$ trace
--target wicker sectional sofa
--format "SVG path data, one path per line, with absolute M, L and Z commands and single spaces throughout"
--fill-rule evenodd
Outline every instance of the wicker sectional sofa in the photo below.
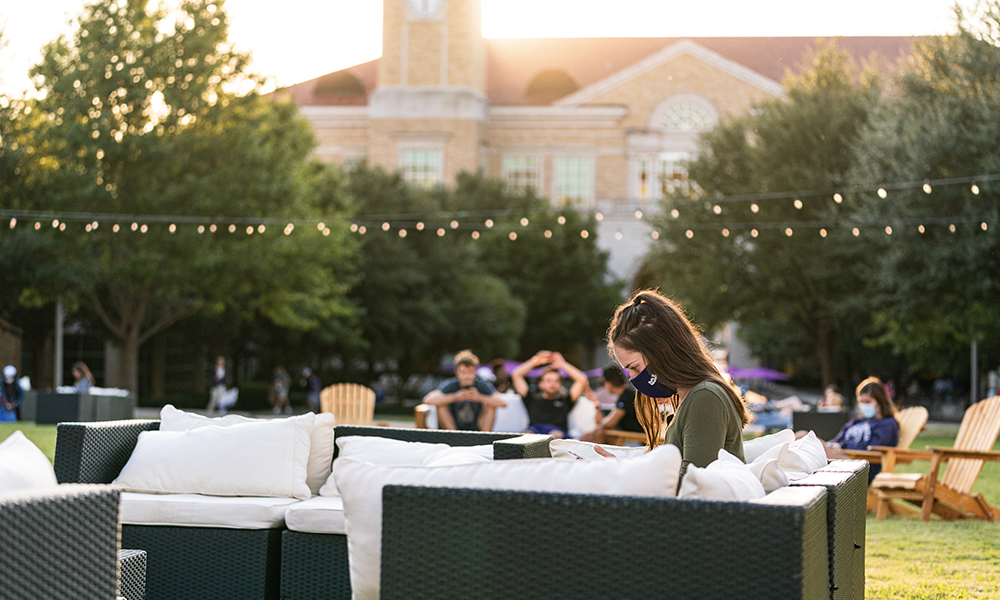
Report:
M 863 461 L 835 461 L 813 475 L 778 490 L 758 501 L 737 502 L 400 486 L 386 486 L 383 499 L 383 537 L 381 598 L 520 598 L 561 596 L 595 598 L 779 598 L 847 600 L 864 597 L 865 496 L 868 464 Z M 260 530 L 169 526 L 122 525 L 122 546 L 147 551 L 147 599 L 154 600 L 200 597 L 243 599 L 347 599 L 351 597 L 346 535 L 305 533 L 278 527 Z M 111 483 L 128 460 L 140 432 L 157 429 L 158 421 L 126 421 L 106 423 L 60 423 L 54 464 L 59 482 Z M 492 443 L 496 460 L 549 456 L 547 436 L 339 426 L 334 436 L 370 435 L 459 446 Z M 443 510 L 450 514 L 447 523 L 427 516 Z

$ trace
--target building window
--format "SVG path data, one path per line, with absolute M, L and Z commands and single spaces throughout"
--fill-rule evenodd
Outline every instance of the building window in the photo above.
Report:
M 503 158 L 502 175 L 509 192 L 524 195 L 529 187 L 535 190 L 539 190 L 541 183 L 541 162 L 538 157 L 530 156 L 508 156 Z
M 658 158 L 658 176 L 660 184 L 660 198 L 678 190 L 684 194 L 689 193 L 689 184 L 687 170 L 683 163 L 691 158 L 687 153 L 661 153 Z
M 711 102 L 705 98 L 695 94 L 684 93 L 671 96 L 662 101 L 652 113 L 649 123 L 650 129 L 674 132 L 691 132 L 704 131 L 710 129 L 718 122 L 719 116 L 718 112 Z
M 401 152 L 401 165 L 404 181 L 421 187 L 428 188 L 441 183 L 443 179 L 443 151 L 438 149 L 408 149 Z
M 659 189 L 655 182 L 655 176 L 653 168 L 655 161 L 647 157 L 641 157 L 635 160 L 635 196 L 644 204 L 653 197 L 655 190 Z
M 669 152 L 635 157 L 632 161 L 633 169 L 633 195 L 643 205 L 652 200 L 657 200 L 678 191 L 685 195 L 689 193 L 691 188 L 691 183 L 688 178 L 685 162 L 693 158 L 687 153 Z
M 586 206 L 592 204 L 594 193 L 594 159 L 590 157 L 556 157 L 553 162 L 553 183 L 554 189 L 553 198 L 558 206 Z

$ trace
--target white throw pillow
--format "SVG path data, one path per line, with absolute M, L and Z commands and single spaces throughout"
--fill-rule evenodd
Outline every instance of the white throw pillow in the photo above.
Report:
M 379 593 L 382 521 L 382 488 L 392 484 L 592 494 L 669 497 L 674 495 L 681 463 L 680 451 L 673 445 L 665 445 L 641 457 L 627 461 L 555 461 L 548 458 L 498 461 L 482 464 L 442 467 L 383 466 L 350 459 L 338 459 L 334 474 L 343 497 L 350 561 L 351 584 L 355 600 L 377 600 Z
M 477 446 L 464 446 L 450 447 L 447 449 L 436 452 L 426 457 L 422 462 L 422 466 L 452 466 L 464 464 L 471 464 L 489 462 L 493 460 L 493 449 L 492 445 L 479 445 Z
M 766 493 L 770 493 L 782 487 L 786 486 L 789 482 L 788 476 L 780 466 L 778 458 L 758 458 L 757 460 L 747 465 L 761 483 Z
M 426 458 L 436 453 L 449 450 L 451 445 L 440 443 L 411 442 L 376 436 L 346 436 L 337 439 L 336 443 L 339 449 L 337 460 L 333 466 L 331 474 L 319 491 L 319 496 L 334 497 L 340 496 L 334 475 L 339 461 L 345 457 L 381 465 L 421 466 Z
M 825 452 L 821 443 L 816 436 L 811 432 L 801 439 L 791 443 L 783 443 L 770 449 L 760 456 L 757 461 L 777 459 L 777 465 L 786 475 L 789 482 L 808 476 L 827 463 Z
M 744 454 L 747 464 L 754 462 L 760 456 L 770 449 L 783 443 L 790 443 L 795 441 L 795 433 L 790 429 L 784 429 L 772 434 L 763 436 L 743 442 Z
M 578 439 L 585 433 L 591 432 L 596 428 L 598 411 L 595 404 L 585 397 L 581 396 L 577 401 L 567 417 L 568 425 L 568 433 L 571 438 Z
M 522 398 L 515 392 L 512 391 L 500 394 L 502 398 L 506 403 L 506 407 L 497 407 L 494 422 L 492 429 L 495 432 L 510 432 L 519 433 L 525 431 L 530 423 L 528 414 Z
M 818 438 L 814 432 L 810 431 L 807 435 L 800 439 L 795 441 L 790 444 L 790 449 L 804 458 L 807 462 L 810 474 L 821 468 L 825 467 L 828 463 L 824 445 Z
M 684 498 L 694 498 L 718 500 L 730 500 L 745 501 L 764 497 L 766 493 L 759 479 L 742 460 L 721 448 L 717 460 L 702 468 L 689 464 L 677 496 Z
M 578 441 L 578 440 L 555 439 L 550 442 L 549 448 L 552 458 L 559 460 L 599 460 L 607 458 L 597 453 L 594 447 L 598 446 L 612 454 L 617 458 L 632 458 L 644 455 L 647 449 L 645 446 L 627 447 Z
M 307 484 L 313 494 L 317 494 L 330 475 L 333 458 L 334 431 L 335 419 L 333 413 L 315 414 L 310 436 L 310 451 L 307 475 Z M 161 418 L 160 431 L 185 431 L 208 426 L 227 427 L 238 424 L 266 421 L 275 419 L 255 419 L 233 414 L 212 418 L 180 410 L 169 404 L 161 408 Z M 287 419 L 302 419 L 307 414 Z
M 0 443 L 0 492 L 6 492 L 40 490 L 57 487 L 58 482 L 52 465 L 42 451 L 35 446 L 20 430 L 16 430 Z
M 186 431 L 149 431 L 140 433 L 135 450 L 113 484 L 127 491 L 154 493 L 194 493 L 219 496 L 251 496 L 309 498 L 311 494 L 306 479 L 313 414 L 293 419 L 278 419 L 236 424 L 227 427 L 215 426 L 201 427 Z

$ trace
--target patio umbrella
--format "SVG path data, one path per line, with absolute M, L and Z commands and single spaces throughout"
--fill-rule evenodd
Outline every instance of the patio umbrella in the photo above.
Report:
M 763 367 L 742 368 L 730 365 L 727 370 L 734 380 L 738 379 L 747 380 L 776 380 L 783 381 L 788 380 L 791 378 L 784 373 Z

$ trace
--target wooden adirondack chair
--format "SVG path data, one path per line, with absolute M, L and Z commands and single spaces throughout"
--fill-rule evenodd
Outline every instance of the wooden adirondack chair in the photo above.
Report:
M 985 460 L 1000 461 L 1000 452 L 990 451 L 1000 433 L 1000 395 L 979 402 L 967 409 L 953 448 L 929 447 L 926 454 L 889 448 L 884 450 L 896 451 L 897 458 L 907 456 L 917 459 L 929 456 L 930 468 L 926 475 L 916 474 L 879 473 L 873 481 L 871 487 L 878 499 L 876 518 L 881 520 L 890 512 L 915 512 L 894 501 L 902 500 L 921 507 L 921 520 L 929 520 L 932 513 L 947 519 L 968 518 L 995 520 L 1000 519 L 1000 510 L 988 504 L 981 494 L 971 492 Z M 943 476 L 939 478 L 940 465 L 944 460 L 948 463 Z
M 375 392 L 371 389 L 359 384 L 345 383 L 331 385 L 321 391 L 321 412 L 331 413 L 335 415 L 336 425 L 372 425 L 375 403 Z

